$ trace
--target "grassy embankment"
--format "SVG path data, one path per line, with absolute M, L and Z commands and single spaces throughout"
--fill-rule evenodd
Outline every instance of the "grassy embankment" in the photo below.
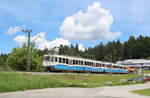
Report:
M 150 89 L 146 89 L 142 90 L 134 90 L 133 93 L 140 94 L 141 95 L 145 95 L 150 96 Z
M 143 73 L 149 73 L 150 75 L 150 70 L 144 70 Z
M 126 82 L 120 82 L 121 79 L 126 79 L 137 76 L 132 74 L 124 75 L 117 75 L 99 74 L 50 74 L 46 75 L 32 74 L 23 73 L 7 72 L 0 72 L 0 92 L 4 92 L 17 91 L 21 90 L 36 89 L 46 88 L 63 87 L 92 87 L 109 86 L 119 85 L 136 84 L 131 82 L 130 83 Z M 107 83 L 107 84 L 105 83 L 109 81 L 113 82 L 111 84 Z

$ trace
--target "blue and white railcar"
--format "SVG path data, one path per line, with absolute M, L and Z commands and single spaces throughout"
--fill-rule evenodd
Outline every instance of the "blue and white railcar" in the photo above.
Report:
M 111 63 L 98 61 L 88 59 L 78 58 L 80 57 L 75 57 L 60 55 L 44 55 L 43 60 L 43 65 L 46 69 L 47 68 L 51 71 L 69 71 L 86 72 L 103 72 L 120 73 L 128 73 L 128 71 L 126 67 L 119 65 Z

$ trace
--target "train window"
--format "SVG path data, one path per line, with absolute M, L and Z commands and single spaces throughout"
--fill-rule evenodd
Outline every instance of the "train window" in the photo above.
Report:
M 116 68 L 116 66 L 113 66 L 113 68 Z
M 103 67 L 105 67 L 105 64 L 102 64 Z
M 92 61 L 92 66 L 95 67 L 95 63 L 93 62 Z
M 101 67 L 101 63 L 98 63 L 98 67 Z
M 107 65 L 108 68 L 110 68 L 110 65 Z
M 61 63 L 62 59 L 63 58 L 59 58 L 59 63 Z
M 102 67 L 102 64 L 100 62 L 100 67 Z
M 65 63 L 65 58 L 63 58 L 63 63 Z
M 113 66 L 110 64 L 109 67 L 110 68 Z
M 91 66 L 91 62 L 89 62 L 89 66 Z
M 44 58 L 43 59 L 47 61 L 49 61 L 50 57 L 48 56 L 44 56 Z
M 93 63 L 93 66 L 96 67 L 96 63 Z
M 89 66 L 91 66 L 91 62 L 89 62 Z
M 66 59 L 66 64 L 69 64 L 68 59 Z
M 108 67 L 108 65 L 106 64 L 107 69 Z
M 87 67 L 88 66 L 88 62 L 86 62 Z
M 89 66 L 89 62 L 87 62 L 87 66 Z
M 86 62 L 87 67 L 88 66 L 88 62 Z
M 84 64 L 85 66 L 86 64 L 86 60 Z
M 102 64 L 98 63 L 98 67 L 101 67 L 101 65 Z
M 81 65 L 83 65 L 83 61 L 81 61 Z
M 114 65 L 111 67 L 114 68 Z
M 87 62 L 87 65 L 90 66 L 90 62 Z
M 75 64 L 75 60 L 74 59 L 72 63 L 73 63 L 74 66 Z
M 77 61 L 77 65 L 80 65 L 80 61 L 78 59 Z
M 75 60 L 75 65 L 77 65 L 77 60 Z
M 73 61 L 71 60 L 69 60 L 69 64 L 72 65 L 73 65 Z
M 55 61 L 54 60 L 54 57 L 51 57 L 51 62 Z
M 101 65 L 102 64 L 98 63 L 98 67 L 101 67 Z
M 76 60 L 73 61 L 75 62 L 74 65 L 76 65 Z
M 96 67 L 99 67 L 99 65 L 100 64 L 96 63 Z
M 81 65 L 81 61 L 79 59 L 78 64 Z
M 88 67 L 90 65 L 88 61 L 87 64 Z
M 55 57 L 55 62 L 57 62 L 57 57 Z

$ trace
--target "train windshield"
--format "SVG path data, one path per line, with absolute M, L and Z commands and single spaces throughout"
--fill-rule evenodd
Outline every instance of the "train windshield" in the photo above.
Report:
M 49 61 L 50 60 L 50 56 L 44 56 L 43 59 L 45 61 Z

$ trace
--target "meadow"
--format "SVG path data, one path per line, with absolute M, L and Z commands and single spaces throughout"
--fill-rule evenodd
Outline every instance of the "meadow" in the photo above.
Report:
M 120 74 L 115 75 L 113 74 L 82 74 L 84 73 L 76 74 L 40 74 L 31 74 L 27 73 L 9 72 L 0 72 L 0 92 L 6 92 L 15 91 L 26 90 L 35 89 L 48 88 L 65 87 L 84 87 L 88 88 L 95 87 L 109 86 L 122 85 L 137 84 L 134 82 L 119 82 L 122 80 L 137 76 L 134 74 L 128 74 L 124 75 Z M 140 83 L 142 82 L 137 82 Z
M 144 70 L 143 73 L 149 73 L 150 75 L 150 70 Z

